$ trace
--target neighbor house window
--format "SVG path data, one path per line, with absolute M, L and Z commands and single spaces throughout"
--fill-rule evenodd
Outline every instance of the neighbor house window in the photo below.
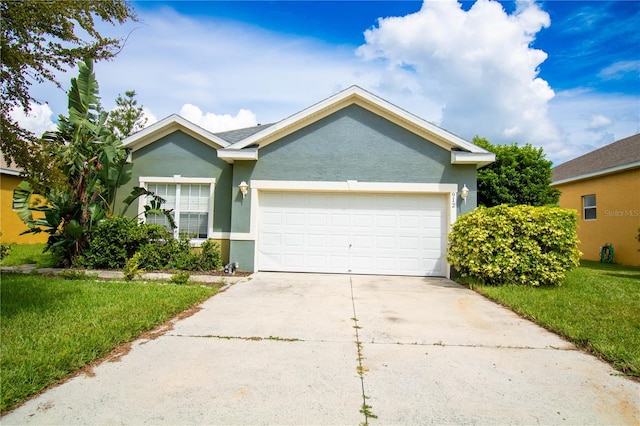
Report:
M 171 178 L 157 177 L 140 177 L 140 182 L 143 187 L 166 200 L 162 208 L 173 210 L 172 214 L 177 228 L 173 229 L 174 237 L 178 238 L 185 236 L 192 240 L 201 240 L 209 238 L 212 232 L 213 216 L 213 192 L 215 179 L 186 178 L 175 176 Z M 159 224 L 171 229 L 169 221 L 165 215 L 159 214 L 151 214 L 146 217 L 146 223 Z M 146 199 L 140 202 L 139 212 L 144 212 L 144 205 L 150 200 Z
M 16 203 L 16 194 L 17 190 L 13 190 L 12 206 L 12 210 L 18 210 L 18 203 Z
M 588 195 L 582 197 L 583 209 L 583 216 L 584 220 L 596 220 L 596 195 Z

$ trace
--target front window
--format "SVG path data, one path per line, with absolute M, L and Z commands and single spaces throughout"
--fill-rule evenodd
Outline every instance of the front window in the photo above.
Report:
M 588 195 L 582 197 L 583 207 L 583 216 L 584 220 L 595 220 L 597 215 L 596 214 L 596 195 Z
M 214 179 L 183 178 L 175 176 L 171 178 L 141 178 L 141 184 L 154 193 L 167 201 L 163 205 L 163 209 L 171 209 L 177 228 L 173 230 L 174 236 L 179 237 L 185 236 L 191 239 L 207 239 L 212 231 L 213 193 Z M 168 219 L 164 215 L 156 214 L 149 214 L 146 219 L 146 223 L 159 224 L 171 230 Z

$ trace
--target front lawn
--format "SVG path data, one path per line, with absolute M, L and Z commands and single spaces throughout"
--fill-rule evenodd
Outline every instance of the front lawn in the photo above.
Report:
M 37 268 L 55 267 L 55 261 L 51 253 L 52 252 L 43 252 L 47 244 L 11 244 L 11 250 L 9 255 L 0 261 L 0 266 L 13 266 L 29 264 L 35 264 Z
M 580 267 L 568 273 L 562 285 L 558 287 L 498 286 L 488 286 L 474 285 L 475 290 L 495 301 L 509 307 L 523 316 L 565 337 L 581 347 L 608 361 L 616 368 L 630 376 L 640 377 L 640 268 L 583 261 Z
M 0 374 L 2 382 L 0 411 L 4 412 L 91 362 L 104 356 L 119 345 L 133 340 L 142 333 L 153 328 L 214 294 L 218 289 L 210 287 L 156 283 L 101 281 L 89 278 L 73 280 L 36 275 L 3 274 L 0 281 L 1 309 L 0 313 L 2 354 L 0 361 Z

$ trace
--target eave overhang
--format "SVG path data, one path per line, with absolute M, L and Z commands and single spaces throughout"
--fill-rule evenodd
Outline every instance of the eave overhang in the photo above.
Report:
M 123 140 L 124 147 L 135 151 L 144 147 L 176 131 L 180 131 L 194 138 L 216 150 L 228 147 L 229 143 L 210 132 L 200 127 L 178 115 L 174 114 L 147 127 Z
M 494 162 L 495 160 L 495 154 L 488 151 L 484 153 L 470 152 L 465 151 L 451 150 L 451 164 L 475 164 L 477 169 L 481 168 Z
M 222 159 L 228 163 L 232 164 L 236 161 L 254 161 L 258 160 L 258 147 L 249 147 L 251 148 L 237 149 L 218 149 L 217 152 L 218 158 Z

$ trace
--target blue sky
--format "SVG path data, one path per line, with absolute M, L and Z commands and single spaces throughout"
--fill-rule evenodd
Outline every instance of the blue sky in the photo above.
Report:
M 529 1 L 515 2 L 438 0 L 434 1 L 227 1 L 139 1 L 132 3 L 141 21 L 121 27 L 102 26 L 104 33 L 129 39 L 117 59 L 95 65 L 104 107 L 111 108 L 118 93 L 135 89 L 152 122 L 175 112 L 212 131 L 219 131 L 277 121 L 355 84 L 415 114 L 469 140 L 478 135 L 496 143 L 530 143 L 545 150 L 547 157 L 557 164 L 640 131 L 640 1 Z M 58 114 L 67 112 L 65 94 L 48 85 L 39 85 L 33 92 L 48 104 L 34 109 L 32 118 L 22 120 L 37 131 L 50 126 Z M 75 74 L 75 70 L 59 77 L 64 85 Z

